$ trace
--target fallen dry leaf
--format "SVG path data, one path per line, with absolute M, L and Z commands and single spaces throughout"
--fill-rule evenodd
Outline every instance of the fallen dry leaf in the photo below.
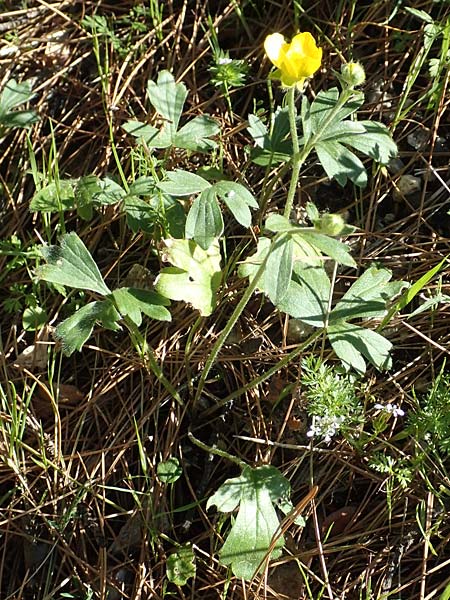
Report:
M 356 507 L 352 506 L 345 506 L 329 514 L 324 520 L 322 524 L 322 532 L 325 536 L 329 531 L 329 537 L 333 537 L 343 532 L 352 520 L 356 511 Z

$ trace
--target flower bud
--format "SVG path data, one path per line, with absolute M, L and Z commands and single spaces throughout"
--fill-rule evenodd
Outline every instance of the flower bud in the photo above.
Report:
M 358 62 L 353 62 L 342 65 L 341 70 L 342 78 L 349 86 L 354 87 L 358 86 L 363 84 L 365 80 L 365 72 L 363 66 Z
M 338 236 L 345 229 L 346 225 L 344 220 L 342 216 L 338 214 L 325 213 L 320 217 L 319 221 L 314 223 L 316 229 L 322 233 L 326 235 L 333 236 Z

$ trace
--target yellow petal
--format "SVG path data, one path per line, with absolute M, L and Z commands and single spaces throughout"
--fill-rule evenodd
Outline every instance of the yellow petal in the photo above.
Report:
M 292 40 L 289 49 L 286 54 L 286 59 L 285 63 L 289 63 L 290 67 L 289 70 L 290 74 L 295 75 L 298 79 L 310 77 L 320 68 L 322 56 L 322 49 L 317 47 L 313 37 L 309 32 L 305 32 L 296 35 Z
M 264 48 L 267 55 L 270 60 L 276 67 L 281 69 L 285 53 L 289 45 L 286 43 L 283 35 L 279 33 L 275 33 L 267 36 L 264 43 Z
M 265 50 L 267 55 L 273 64 L 279 69 L 282 85 L 288 87 L 295 85 L 300 89 L 303 87 L 305 79 L 312 76 L 320 67 L 322 58 L 322 49 L 317 47 L 314 37 L 308 32 L 298 33 L 292 40 L 291 43 L 287 43 L 284 38 L 280 33 L 275 33 L 266 37 L 264 44 Z

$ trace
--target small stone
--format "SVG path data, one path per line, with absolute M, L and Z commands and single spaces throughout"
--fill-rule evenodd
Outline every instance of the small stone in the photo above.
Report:
M 414 131 L 407 136 L 407 140 L 408 144 L 416 150 L 423 150 L 425 149 L 430 138 L 430 130 L 427 128 L 422 128 Z
M 433 151 L 439 153 L 444 152 L 448 152 L 450 148 L 450 147 L 446 138 L 442 136 L 437 136 L 435 142 L 434 146 Z
M 405 169 L 405 165 L 403 161 L 399 158 L 394 158 L 390 160 L 386 166 L 388 171 L 391 175 L 397 175 L 397 174 Z
M 291 318 L 288 323 L 287 334 L 287 338 L 288 342 L 292 343 L 296 343 L 305 339 L 311 335 L 313 331 L 313 327 L 309 325 L 304 323 L 299 319 Z
M 397 187 L 396 194 L 398 197 L 407 196 L 420 192 L 422 187 L 420 178 L 412 175 L 407 174 L 400 177 L 397 183 Z

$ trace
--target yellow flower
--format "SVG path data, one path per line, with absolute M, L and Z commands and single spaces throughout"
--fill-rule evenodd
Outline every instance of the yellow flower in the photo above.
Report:
M 275 33 L 267 36 L 264 43 L 265 52 L 272 63 L 278 68 L 281 81 L 283 86 L 290 87 L 295 85 L 300 89 L 303 87 L 305 79 L 312 76 L 320 67 L 322 58 L 322 49 L 317 47 L 314 37 L 308 32 L 304 32 L 295 35 L 290 43 L 286 42 L 283 35 L 279 33 Z

